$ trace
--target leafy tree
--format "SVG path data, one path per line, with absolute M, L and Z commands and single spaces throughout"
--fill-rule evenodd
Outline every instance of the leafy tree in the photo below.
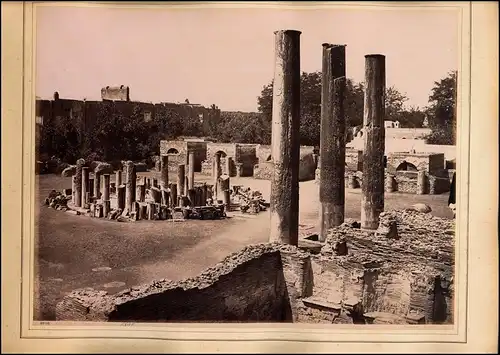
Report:
M 454 145 L 456 141 L 456 106 L 457 84 L 457 71 L 452 71 L 444 78 L 439 81 L 436 81 L 429 97 L 429 108 L 428 106 L 427 111 L 429 122 L 429 126 L 432 130 L 432 134 L 427 139 L 428 142 L 432 144 L 443 144 Z
M 301 119 L 300 126 L 301 144 L 306 145 L 319 145 L 320 135 L 321 105 L 321 72 L 317 71 L 310 73 L 302 73 L 301 78 Z M 363 83 L 356 83 L 351 79 L 347 79 L 345 93 L 344 110 L 347 124 L 347 128 L 362 125 L 363 121 L 364 97 L 364 87 Z M 408 99 L 405 95 L 401 93 L 394 87 L 391 87 L 386 90 L 386 119 L 391 120 L 397 120 L 404 111 L 404 104 Z M 269 122 L 271 121 L 272 111 L 272 99 L 273 83 L 271 82 L 263 87 L 261 94 L 258 98 L 258 109 Z

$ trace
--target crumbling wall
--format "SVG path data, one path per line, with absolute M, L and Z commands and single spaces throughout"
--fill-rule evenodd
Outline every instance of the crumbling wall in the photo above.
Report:
M 253 176 L 254 172 L 254 165 L 258 163 L 258 159 L 256 153 L 256 144 L 245 144 L 238 143 L 236 146 L 235 158 L 234 163 L 237 164 L 241 164 L 241 176 Z M 231 176 L 236 175 L 236 171 L 233 172 Z
M 91 321 L 151 321 L 156 322 L 193 321 L 224 322 L 237 321 L 285 322 L 294 320 L 293 308 L 291 302 L 296 302 L 298 298 L 310 295 L 312 286 L 309 254 L 303 252 L 292 246 L 268 243 L 248 246 L 241 251 L 228 256 L 222 262 L 207 270 L 197 277 L 177 282 L 163 280 L 131 289 L 111 296 L 105 292 L 86 289 L 76 290 L 64 297 L 56 307 L 56 320 Z
M 450 191 L 451 183 L 450 179 L 445 175 L 445 177 L 441 177 L 435 176 L 430 175 L 429 177 L 428 175 L 429 187 L 429 194 L 441 194 Z
M 261 163 L 255 165 L 254 168 L 254 178 L 259 179 L 265 180 L 269 180 L 271 179 L 274 172 L 274 164 L 271 162 L 259 162 Z
M 403 319 L 425 317 L 426 323 L 453 323 L 453 296 L 454 244 L 454 221 L 437 217 L 427 214 L 408 210 L 380 214 L 380 227 L 376 232 L 358 229 L 347 223 L 330 231 L 325 245 L 319 255 L 313 257 L 314 283 L 314 295 L 328 299 L 332 303 L 357 303 L 368 320 L 384 314 L 394 315 Z
M 188 141 L 190 142 L 186 142 L 188 151 L 193 151 L 194 153 L 194 161 L 195 159 L 194 166 L 195 172 L 201 172 L 202 170 L 202 162 L 206 160 L 207 156 L 207 152 L 208 148 L 207 147 L 208 143 L 203 141 L 199 142 L 193 141 Z
M 429 156 L 429 168 L 428 173 L 431 175 L 442 177 L 446 176 L 445 166 L 446 164 L 444 153 L 439 153 L 441 154 L 433 154 Z
M 266 162 L 271 161 L 271 146 L 269 145 L 263 145 L 259 144 L 257 147 L 256 152 L 258 163 L 261 164 Z
M 221 143 L 209 142 L 207 145 L 207 150 L 206 157 L 202 163 L 201 173 L 209 175 L 213 174 L 212 173 L 212 166 L 214 159 L 215 154 L 222 152 L 220 159 L 220 164 L 223 172 L 225 171 L 226 157 L 233 157 L 233 168 L 235 161 L 235 157 L 237 153 L 237 144 L 233 143 Z
M 129 96 L 130 91 L 128 86 L 126 86 L 122 85 L 118 87 L 112 86 L 108 86 L 106 87 L 101 89 L 101 96 L 102 100 L 119 101 L 130 101 L 130 94 Z
M 445 159 L 443 153 L 411 153 L 400 152 L 396 153 L 389 153 L 387 161 L 387 168 L 390 173 L 395 173 L 399 166 L 404 162 L 410 163 L 414 165 L 418 170 L 423 170 L 431 175 L 438 176 L 445 176 Z
M 396 182 L 395 191 L 406 193 L 415 194 L 417 193 L 417 180 L 418 172 L 414 171 L 398 171 L 394 173 L 394 177 Z
M 177 171 L 178 164 L 186 164 L 187 160 L 187 151 L 188 147 L 186 142 L 181 140 L 170 141 L 168 140 L 161 140 L 160 143 L 160 156 L 168 155 L 168 165 L 170 171 Z
M 357 171 L 362 171 L 362 157 L 363 151 L 354 149 L 346 149 L 346 170 Z

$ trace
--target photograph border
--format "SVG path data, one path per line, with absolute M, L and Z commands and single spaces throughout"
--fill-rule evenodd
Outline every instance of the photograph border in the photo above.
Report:
M 14 311 L 18 314 L 19 336 L 26 342 L 48 340 L 78 341 L 87 350 L 91 340 L 111 342 L 130 340 L 152 341 L 156 339 L 189 341 L 189 345 L 199 341 L 265 341 L 267 345 L 277 341 L 301 342 L 310 346 L 334 342 L 335 347 L 356 343 L 364 345 L 398 343 L 419 344 L 422 348 L 431 343 L 435 346 L 456 343 L 468 344 L 471 340 L 468 336 L 472 330 L 473 319 L 479 317 L 483 320 L 496 313 L 498 289 L 492 287 L 483 297 L 491 301 L 481 304 L 481 308 L 488 306 L 488 314 L 475 314 L 472 298 L 479 290 L 471 287 L 480 279 L 492 277 L 490 286 L 497 285 L 497 268 L 492 269 L 497 263 L 497 241 L 484 232 L 490 230 L 495 238 L 495 218 L 486 221 L 483 214 L 482 242 L 489 245 L 487 249 L 469 236 L 478 229 L 471 218 L 477 215 L 478 207 L 473 190 L 482 188 L 474 178 L 477 172 L 475 166 L 479 163 L 490 169 L 498 162 L 495 158 L 497 137 L 487 141 L 481 136 L 478 143 L 475 134 L 492 135 L 492 125 L 498 125 L 498 98 L 484 92 L 484 80 L 492 80 L 491 70 L 499 70 L 490 63 L 497 52 L 491 51 L 492 41 L 499 36 L 489 32 L 498 28 L 498 10 L 492 15 L 491 3 L 438 3 L 426 2 L 397 4 L 344 2 L 298 3 L 220 3 L 200 4 L 186 3 L 161 6 L 186 7 L 272 7 L 302 9 L 324 7 L 433 7 L 460 7 L 461 28 L 460 45 L 462 55 L 458 70 L 457 127 L 457 176 L 457 217 L 455 282 L 455 322 L 453 326 L 428 325 L 396 326 L 373 326 L 353 325 L 329 327 L 307 323 L 291 324 L 173 324 L 46 322 L 33 322 L 34 207 L 35 178 L 34 111 L 35 103 L 34 82 L 35 46 L 36 40 L 34 7 L 55 5 L 50 3 L 23 2 L 21 8 L 2 4 L 2 28 L 5 8 L 12 15 L 11 20 L 21 19 L 21 23 L 9 23 L 9 28 L 21 30 L 21 44 L 15 33 L 2 31 L 2 73 L 5 73 L 4 60 L 5 39 L 13 51 L 10 63 L 20 67 L 23 80 L 13 81 L 8 94 L 10 112 L 2 105 L 2 228 L 2 264 L 6 264 L 10 271 L 9 280 L 21 280 L 19 290 L 16 282 L 5 288 L 5 265 L 2 265 L 2 296 L 7 288 L 10 300 L 16 300 L 12 296 L 23 295 L 8 307 L 9 317 Z M 491 189 L 482 195 L 494 208 L 490 207 L 488 216 L 495 215 L 497 196 Z M 17 183 L 4 190 L 5 167 L 9 168 L 9 178 L 18 170 Z M 492 155 L 482 154 L 482 158 L 476 159 L 480 145 L 491 144 Z M 488 262 L 484 267 L 494 270 L 488 274 L 477 274 L 481 269 L 471 267 L 479 261 Z M 489 51 L 490 58 L 482 54 L 483 67 L 477 68 L 476 50 Z M 111 4 L 63 3 L 55 6 L 118 6 Z M 498 172 L 487 176 L 482 179 L 495 178 L 494 184 L 481 185 L 497 188 Z M 6 80 L 16 72 L 9 67 L 9 76 L 2 75 L 2 88 L 7 87 Z M 4 213 L 8 207 L 10 214 L 19 213 L 19 218 L 6 219 Z M 18 241 L 11 237 L 7 240 L 5 235 L 20 235 L 23 239 Z M 484 121 L 471 123 L 478 112 Z M 127 3 L 127 7 L 159 6 Z M 484 113 L 484 109 L 497 112 L 495 117 Z M 12 248 L 6 259 L 5 246 Z M 12 195 L 6 204 L 5 192 Z M 14 278 L 18 268 L 22 266 L 18 278 Z M 9 121 L 6 133 L 7 115 L 14 118 Z M 5 149 L 6 140 L 10 141 L 9 150 Z M 4 318 L 4 297 L 2 297 L 2 312 Z M 496 334 L 488 344 L 496 343 Z M 490 328 L 499 329 L 497 321 Z M 482 78 L 482 83 L 476 83 L 476 77 Z M 2 89 L 2 103 L 6 95 Z M 19 304 L 19 309 L 14 309 L 13 304 Z M 14 105 L 16 98 L 20 108 Z M 498 64 L 497 56 L 492 63 Z M 4 234 L 7 226 L 11 231 Z M 4 325 L 2 321 L 2 337 L 4 332 Z M 483 252 L 478 259 L 478 250 Z M 491 84 L 498 87 L 498 81 Z M 488 98 L 490 104 L 483 104 Z M 484 200 L 480 207 L 484 209 Z

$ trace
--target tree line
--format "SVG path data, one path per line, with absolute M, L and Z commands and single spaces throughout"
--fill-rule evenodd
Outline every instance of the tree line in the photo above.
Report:
M 44 127 L 39 152 L 54 155 L 66 162 L 73 162 L 82 157 L 92 160 L 104 160 L 109 161 L 125 159 L 142 160 L 158 153 L 160 139 L 175 139 L 182 136 L 207 136 L 222 142 L 271 144 L 272 95 L 273 85 L 272 81 L 264 86 L 257 100 L 259 111 L 254 113 L 234 112 L 221 112 L 218 118 L 209 118 L 208 128 L 196 117 L 183 117 L 175 110 L 165 107 L 158 107 L 154 116 L 147 122 L 139 105 L 133 108 L 132 113 L 128 115 L 119 110 L 113 102 L 102 102 L 97 112 L 92 129 L 82 132 L 76 123 L 68 119 L 59 119 Z M 401 127 L 421 128 L 426 120 L 432 132 L 427 138 L 427 143 L 454 145 L 456 138 L 456 97 L 457 71 L 452 71 L 444 78 L 435 82 L 429 97 L 428 106 L 423 108 L 406 106 L 408 98 L 394 87 L 387 87 L 386 92 L 386 120 L 399 121 Z M 301 145 L 318 146 L 320 137 L 321 95 L 321 72 L 301 73 L 301 92 L 300 141 Z M 344 108 L 348 127 L 362 126 L 363 116 L 364 92 L 363 83 L 358 83 L 348 78 L 346 85 Z

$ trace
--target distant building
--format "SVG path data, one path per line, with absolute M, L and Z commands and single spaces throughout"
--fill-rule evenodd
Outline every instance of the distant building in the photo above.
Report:
M 388 120 L 384 121 L 384 127 L 387 128 L 400 128 L 400 122 L 398 121 L 391 121 Z

